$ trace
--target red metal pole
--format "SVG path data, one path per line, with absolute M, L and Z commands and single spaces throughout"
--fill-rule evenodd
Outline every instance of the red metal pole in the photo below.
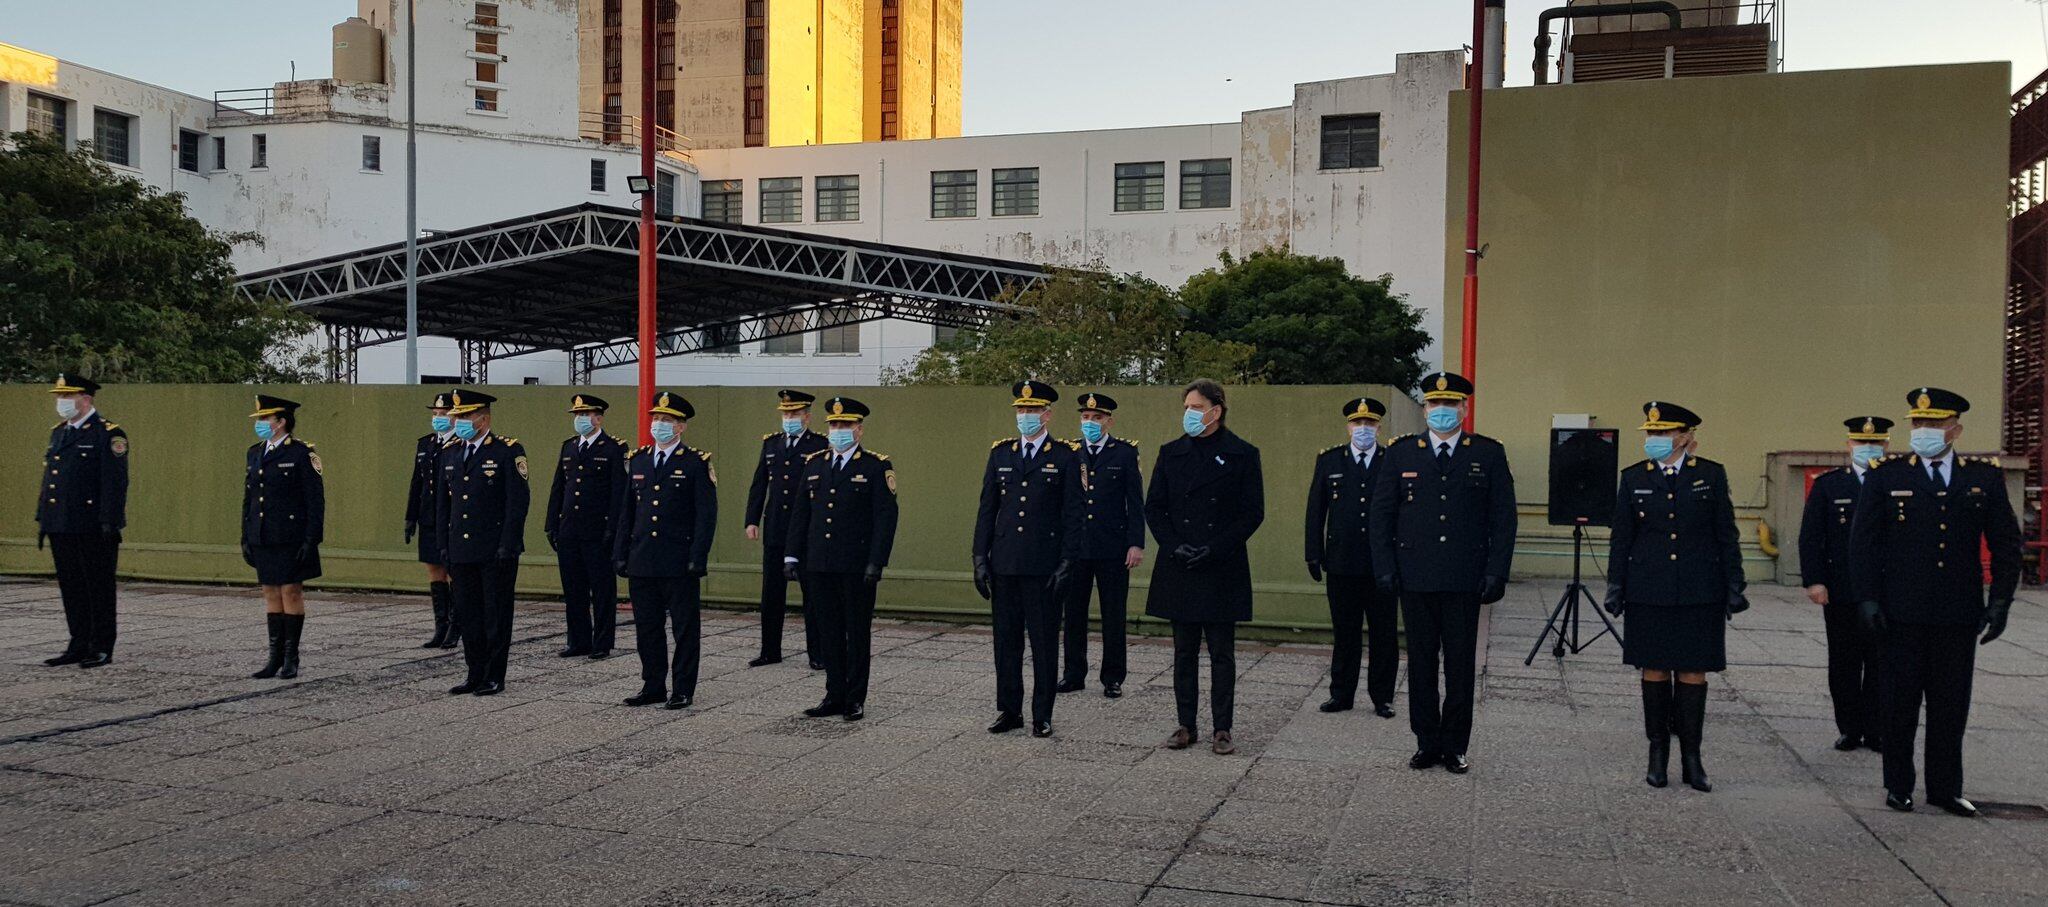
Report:
M 655 147 L 657 56 L 657 0 L 643 0 L 641 22 L 641 111 L 638 132 L 641 157 L 641 176 L 647 180 L 649 191 L 640 195 L 638 330 L 638 411 L 640 444 L 652 444 L 652 438 L 645 415 L 653 400 L 656 356 L 655 341 L 657 273 L 654 182 L 656 178 Z
M 1468 153 L 1466 198 L 1465 263 L 1464 270 L 1460 373 L 1476 384 L 1476 347 L 1478 303 L 1479 217 L 1481 112 L 1484 86 L 1485 28 L 1485 0 L 1473 0 L 1473 17 L 1472 60 L 1467 72 L 1469 96 Z M 1476 420 L 1476 400 L 1471 400 L 1467 409 L 1465 430 L 1473 430 Z

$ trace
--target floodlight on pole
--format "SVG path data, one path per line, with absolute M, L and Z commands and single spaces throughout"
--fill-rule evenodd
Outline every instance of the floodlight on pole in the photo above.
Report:
M 647 177 L 635 174 L 628 176 L 626 181 L 629 191 L 637 195 L 644 195 L 650 193 L 653 189 L 651 182 Z

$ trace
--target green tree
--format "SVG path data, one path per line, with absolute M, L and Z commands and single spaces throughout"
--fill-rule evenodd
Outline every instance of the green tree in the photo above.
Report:
M 1255 352 L 1251 348 L 1186 330 L 1183 308 L 1172 291 L 1144 277 L 1089 271 L 1060 271 L 1038 286 L 999 300 L 1025 310 L 1016 317 L 999 317 L 985 331 L 961 333 L 926 350 L 906 365 L 885 370 L 883 382 L 893 384 L 1006 385 L 1023 377 L 1067 385 L 1174 384 L 1200 375 L 1234 383 L 1255 383 L 1258 377 L 1248 366 Z
M 311 320 L 272 300 L 250 302 L 235 294 L 232 244 L 256 240 L 255 235 L 212 232 L 184 212 L 182 194 L 167 194 L 117 174 L 83 148 L 70 151 L 47 137 L 19 132 L 0 145 L 0 381 L 44 380 L 59 371 L 75 371 L 103 382 L 267 382 L 311 380 L 318 357 L 299 342 L 314 328 Z
M 1240 260 L 1224 253 L 1221 266 L 1191 276 L 1179 293 L 1189 312 L 1189 327 L 1220 340 L 1254 349 L 1251 368 L 1273 384 L 1387 384 L 1399 388 L 1413 387 L 1426 368 L 1420 354 L 1431 340 L 1421 326 L 1421 312 L 1391 291 L 1392 275 L 1368 281 L 1350 274 L 1340 259 L 1297 255 L 1286 251 L 1258 251 Z

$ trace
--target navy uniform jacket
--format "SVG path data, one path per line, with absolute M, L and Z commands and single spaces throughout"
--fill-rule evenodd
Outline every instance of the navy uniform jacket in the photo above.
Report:
M 1513 480 L 1502 445 L 1492 438 L 1467 432 L 1458 439 L 1448 467 L 1439 469 L 1432 438 L 1426 434 L 1401 436 L 1383 450 L 1371 506 L 1370 535 L 1374 564 L 1380 576 L 1394 572 L 1399 589 L 1420 592 L 1479 592 L 1485 576 L 1507 577 L 1517 528 Z
M 654 446 L 643 446 L 632 452 L 619 475 L 627 491 L 618 510 L 613 560 L 625 563 L 625 575 L 637 577 L 673 577 L 704 574 L 715 531 L 717 506 L 715 473 L 710 462 L 712 454 L 678 443 L 657 470 Z
M 323 541 L 325 505 L 322 467 L 313 445 L 290 436 L 266 454 L 264 442 L 254 444 L 247 450 L 241 542 L 251 546 L 295 546 Z
M 1852 467 L 1841 467 L 1819 475 L 1814 480 L 1805 503 L 1798 546 L 1803 585 L 1825 585 L 1832 604 L 1851 604 L 1849 542 L 1850 532 L 1862 483 L 1856 476 Z
M 99 533 L 105 528 L 117 531 L 125 527 L 125 508 L 128 486 L 128 439 L 124 430 L 95 411 L 76 429 L 68 429 L 63 422 L 53 427 L 42 471 L 36 518 L 43 533 Z
M 1262 525 L 1265 513 L 1260 451 L 1225 427 L 1206 438 L 1180 437 L 1162 446 L 1147 491 L 1145 514 L 1162 555 L 1154 565 L 1145 613 L 1168 620 L 1199 622 L 1239 622 L 1252 619 L 1253 607 L 1247 540 Z M 1192 570 L 1170 554 L 1183 544 L 1210 549 L 1208 555 Z
M 484 438 L 474 455 L 465 456 L 469 445 L 459 439 L 450 441 L 440 453 L 435 529 L 440 533 L 440 547 L 450 564 L 486 563 L 499 559 L 501 552 L 514 559 L 523 551 L 523 532 L 530 504 L 527 461 L 523 447 L 517 440 L 492 433 Z
M 421 524 L 423 534 L 431 535 L 436 499 L 433 493 L 433 487 L 437 472 L 439 454 L 445 443 L 438 434 L 430 432 L 417 439 L 405 517 L 406 522 Z
M 809 455 L 805 460 L 796 507 L 792 509 L 784 549 L 785 556 L 796 558 L 800 569 L 809 572 L 861 574 L 869 567 L 886 567 L 893 545 L 898 518 L 894 471 L 888 457 L 857 447 L 843 471 L 833 469 L 834 454 L 829 449 Z
M 629 449 L 625 440 L 599 431 L 586 450 L 577 436 L 563 442 L 551 487 L 543 529 L 561 543 L 580 540 L 609 539 L 614 531 L 616 515 L 624 497 L 624 462 Z
M 1879 601 L 1888 620 L 1895 623 L 1976 626 L 1986 609 L 1979 546 L 1988 547 L 1991 558 L 1991 598 L 2011 601 L 2018 583 L 2022 545 L 2018 523 L 2010 504 L 1996 458 L 1954 457 L 1947 487 L 1936 486 L 1920 456 L 1889 457 L 1867 471 L 1850 528 L 1851 583 L 1857 601 Z
M 991 570 L 998 575 L 1052 575 L 1060 562 L 1080 557 L 1085 511 L 1082 463 L 1075 444 L 1048 436 L 1042 441 L 1034 458 L 1027 464 L 1022 458 L 1023 441 L 1014 437 L 996 441 L 988 452 L 972 546 L 973 557 L 987 560 Z
M 1385 457 L 1385 449 L 1377 449 L 1369 465 L 1362 467 L 1356 463 L 1349 442 L 1322 451 L 1316 459 L 1307 495 L 1305 527 L 1305 561 L 1321 563 L 1325 574 L 1375 577 L 1370 539 L 1370 504 Z
M 1662 606 L 1727 605 L 1746 588 L 1740 561 L 1739 544 L 1725 468 L 1716 461 L 1688 456 L 1676 475 L 1667 477 L 1657 464 L 1645 459 L 1624 469 L 1619 480 L 1610 538 L 1609 585 L 1621 588 L 1626 604 Z
M 745 525 L 759 526 L 761 538 L 766 546 L 776 548 L 783 544 L 790 514 L 797 502 L 797 492 L 805 456 L 829 447 L 826 437 L 816 432 L 805 431 L 797 436 L 792 446 L 781 431 L 763 435 L 761 454 L 756 464 L 745 509 Z
M 1084 513 L 1079 556 L 1083 558 L 1122 561 L 1132 547 L 1143 549 L 1146 537 L 1143 508 L 1143 479 L 1137 445 L 1112 435 L 1104 440 L 1099 453 L 1091 454 L 1084 441 L 1078 450 L 1085 470 L 1083 496 Z

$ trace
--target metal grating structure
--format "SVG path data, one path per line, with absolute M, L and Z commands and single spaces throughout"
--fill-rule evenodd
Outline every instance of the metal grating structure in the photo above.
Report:
M 1022 310 L 1002 299 L 1046 280 L 1046 270 L 1031 264 L 670 216 L 657 222 L 658 289 L 657 350 L 671 356 L 846 324 L 893 318 L 971 330 Z M 638 214 L 630 209 L 584 205 L 433 236 L 419 244 L 419 332 L 460 341 L 465 381 L 483 383 L 491 361 L 547 350 L 568 351 L 575 381 L 587 384 L 592 370 L 635 362 Z M 332 379 L 353 382 L 357 350 L 404 339 L 405 252 L 399 243 L 243 275 L 236 288 L 247 297 L 280 299 L 320 320 L 335 351 Z
M 2048 421 L 2048 71 L 2044 71 L 2011 98 L 2008 285 L 2006 298 L 2003 450 L 2027 460 L 2029 545 L 2035 549 L 2037 582 L 2048 578 L 2048 524 L 2048 492 L 2041 492 L 2044 474 L 2048 474 L 2048 448 L 2043 445 L 2044 421 Z

